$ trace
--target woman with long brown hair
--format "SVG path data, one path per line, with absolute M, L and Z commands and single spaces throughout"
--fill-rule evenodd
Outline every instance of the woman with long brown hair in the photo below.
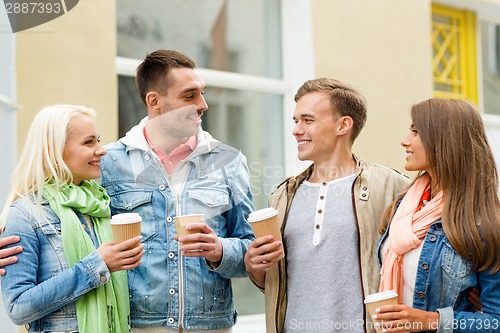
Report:
M 498 196 L 499 184 L 494 158 L 486 136 L 481 116 L 471 104 L 462 100 L 432 98 L 412 106 L 410 131 L 401 144 L 406 150 L 406 171 L 419 171 L 417 177 L 405 192 L 396 199 L 383 215 L 381 227 L 382 238 L 379 243 L 379 254 L 381 258 L 381 291 L 394 290 L 398 292 L 399 304 L 380 307 L 374 318 L 377 326 L 382 327 L 385 332 L 412 332 L 427 331 L 450 332 L 498 332 L 500 328 L 500 205 Z M 473 287 L 481 291 L 482 312 L 476 310 L 467 299 L 468 293 Z

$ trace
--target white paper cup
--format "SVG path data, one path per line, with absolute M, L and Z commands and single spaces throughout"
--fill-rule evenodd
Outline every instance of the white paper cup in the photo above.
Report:
M 114 239 L 117 244 L 140 235 L 141 235 L 141 223 L 142 219 L 140 215 L 136 213 L 123 213 L 112 216 L 110 221 L 114 235 Z
M 368 295 L 365 299 L 364 302 L 366 306 L 367 310 L 371 317 L 376 314 L 376 309 L 386 305 L 394 304 L 398 304 L 398 294 L 394 290 L 386 291 Z M 382 328 L 375 328 L 378 333 L 382 333 Z M 377 321 L 372 320 L 373 323 Z
M 186 226 L 193 223 L 204 223 L 204 214 L 191 214 L 187 215 L 182 215 L 174 217 L 174 221 L 177 233 L 179 237 L 184 236 L 191 234 L 201 233 L 200 232 L 199 230 L 194 230 L 190 231 L 186 230 Z M 190 244 L 195 243 L 197 242 L 191 241 L 189 242 L 183 242 L 183 244 Z
M 265 208 L 256 211 L 249 214 L 248 220 L 256 238 L 259 238 L 268 235 L 272 235 L 275 241 L 282 241 L 282 237 L 278 222 L 278 211 L 273 208 Z M 278 259 L 284 258 L 284 248 L 281 244 L 282 254 Z

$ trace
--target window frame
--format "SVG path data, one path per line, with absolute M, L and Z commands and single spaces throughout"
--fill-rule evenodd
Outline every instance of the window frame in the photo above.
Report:
M 455 34 L 448 32 L 445 39 L 448 43 L 438 44 L 439 50 L 433 59 L 434 96 L 444 98 L 460 98 L 467 99 L 476 104 L 478 103 L 477 74 L 479 66 L 477 64 L 477 32 L 476 16 L 473 11 L 434 3 L 432 6 L 432 16 L 437 15 L 450 19 L 453 23 L 449 25 L 455 32 Z M 438 43 L 438 38 L 441 34 L 435 31 L 435 25 L 441 24 L 432 20 L 432 36 L 431 41 L 434 48 Z M 440 84 L 449 87 L 452 91 L 438 90 L 436 84 Z M 442 59 L 448 60 L 447 66 L 440 71 L 438 64 L 442 64 Z M 451 57 L 444 56 L 444 54 L 451 54 Z
M 478 108 L 481 113 L 486 124 L 496 127 L 500 127 L 500 115 L 488 114 L 484 112 L 484 96 L 482 67 L 488 65 L 482 63 L 481 29 L 480 25 L 482 21 L 488 21 L 494 23 L 500 24 L 500 0 L 497 3 L 473 0 L 439 0 L 431 2 L 434 4 L 448 6 L 453 8 L 467 10 L 475 12 L 476 16 L 475 22 L 476 42 L 475 52 L 476 62 L 476 66 L 477 104 Z

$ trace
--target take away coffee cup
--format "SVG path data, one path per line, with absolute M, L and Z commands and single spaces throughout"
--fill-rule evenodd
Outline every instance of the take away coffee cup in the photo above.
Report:
M 114 236 L 115 243 L 117 244 L 140 235 L 141 235 L 141 223 L 142 219 L 140 215 L 136 213 L 123 213 L 112 216 L 110 221 L 112 228 Z
M 264 208 L 248 214 L 248 220 L 256 238 L 262 237 L 267 235 L 271 235 L 274 237 L 274 241 L 282 241 L 282 237 L 278 222 L 278 211 L 273 208 Z M 284 252 L 283 245 L 281 244 L 282 254 L 278 259 L 284 258 Z
M 191 214 L 187 215 L 182 215 L 174 217 L 174 221 L 177 233 L 179 237 L 184 236 L 191 234 L 195 234 L 201 232 L 198 230 L 194 230 L 190 231 L 186 230 L 186 226 L 193 223 L 204 223 L 204 214 Z M 193 241 L 189 241 L 191 242 L 183 242 L 183 244 L 189 244 L 196 243 Z
M 376 309 L 386 305 L 394 304 L 398 304 L 398 294 L 394 290 L 386 291 L 368 295 L 365 299 L 364 302 L 369 313 L 372 318 L 376 313 Z M 378 333 L 382 333 L 382 328 L 375 328 Z M 373 324 L 377 321 L 372 320 Z

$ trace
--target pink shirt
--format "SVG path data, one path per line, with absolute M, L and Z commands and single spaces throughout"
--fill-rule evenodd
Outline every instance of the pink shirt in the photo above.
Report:
M 163 151 L 157 147 L 151 144 L 148 138 L 145 129 L 144 131 L 144 136 L 148 144 L 153 151 L 158 157 L 161 161 L 165 168 L 168 174 L 172 174 L 173 170 L 177 163 L 184 159 L 195 149 L 197 144 L 197 140 L 196 135 L 190 137 L 186 142 L 187 143 L 182 144 L 173 150 L 169 156 Z

